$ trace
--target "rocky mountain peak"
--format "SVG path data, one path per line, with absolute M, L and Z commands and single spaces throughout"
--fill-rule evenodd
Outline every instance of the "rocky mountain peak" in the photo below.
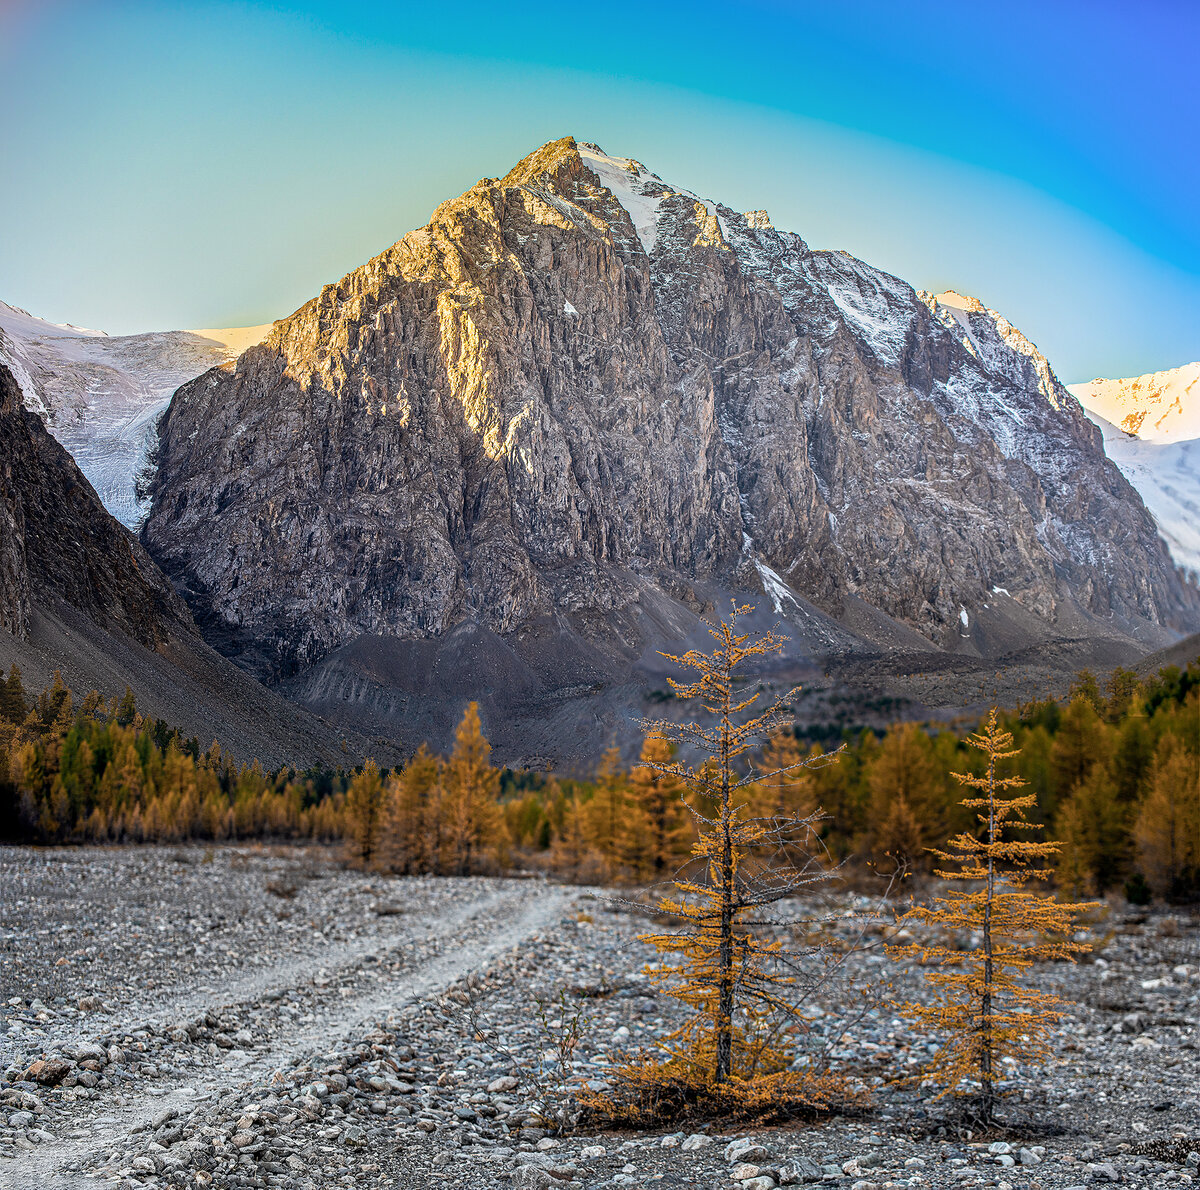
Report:
M 1073 415 L 1077 404 L 1058 379 L 1045 355 L 1004 317 L 975 298 L 948 291 L 935 295 L 922 290 L 918 295 L 936 316 L 985 367 L 1022 386 L 1032 385 L 1056 409 L 1071 409 Z
M 443 696 L 449 682 L 478 697 L 483 685 L 526 703 L 621 681 L 654 637 L 678 640 L 691 614 L 719 592 L 758 591 L 814 651 L 907 634 L 942 648 L 986 652 L 1061 631 L 1163 634 L 1197 616 L 1197 597 L 1178 576 L 1140 499 L 1102 453 L 1099 434 L 1035 348 L 1002 318 L 973 300 L 927 295 L 843 252 L 812 252 L 800 237 L 663 181 L 638 162 L 565 137 L 533 152 L 501 179 L 484 179 L 380 255 L 324 290 L 225 370 L 213 370 L 178 390 L 165 417 L 144 542 L 184 592 L 208 637 L 257 674 L 320 685 L 332 665 L 399 715 L 398 686 Z

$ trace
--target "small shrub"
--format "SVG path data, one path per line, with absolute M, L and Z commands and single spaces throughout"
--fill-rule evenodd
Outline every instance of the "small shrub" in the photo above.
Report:
M 1124 890 L 1126 899 L 1131 905 L 1144 906 L 1149 904 L 1152 896 L 1150 888 L 1143 874 L 1138 870 L 1125 884 Z

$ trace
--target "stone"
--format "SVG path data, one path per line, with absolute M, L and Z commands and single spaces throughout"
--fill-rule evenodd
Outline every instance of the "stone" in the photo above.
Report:
M 750 1163 L 757 1163 L 768 1159 L 768 1151 L 758 1142 L 747 1138 L 733 1141 L 727 1145 L 724 1151 L 724 1157 L 727 1163 L 731 1164 Z
M 548 1172 L 533 1165 L 521 1165 L 514 1169 L 511 1180 L 511 1184 L 514 1190 L 544 1190 L 555 1185 L 556 1181 Z
M 26 1073 L 28 1078 L 44 1086 L 56 1086 L 63 1082 L 65 1078 L 73 1072 L 74 1064 L 68 1060 L 60 1058 L 45 1059 L 33 1062 Z
M 700 1133 L 693 1133 L 685 1138 L 681 1143 L 680 1148 L 684 1151 L 693 1151 L 710 1146 L 714 1141 L 712 1137 L 706 1134 Z
M 790 1158 L 782 1163 L 779 1168 L 779 1184 L 784 1185 L 811 1184 L 820 1182 L 824 1176 L 821 1166 L 810 1157 L 802 1155 Z
M 762 1171 L 757 1164 L 739 1162 L 731 1167 L 729 1174 L 731 1180 L 739 1182 L 745 1182 L 758 1177 Z

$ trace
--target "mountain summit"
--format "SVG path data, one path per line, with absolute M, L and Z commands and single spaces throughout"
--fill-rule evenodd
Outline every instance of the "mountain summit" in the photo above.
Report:
M 1159 643 L 1198 620 L 1197 596 L 1176 571 L 1140 499 L 1103 452 L 1100 433 L 1029 341 L 974 299 L 928 295 L 842 252 L 815 251 L 757 211 L 742 214 L 665 182 L 639 163 L 566 138 L 543 146 L 500 179 L 484 179 L 379 256 L 328 287 L 225 369 L 214 369 L 178 390 L 164 418 L 144 542 L 186 596 L 209 639 L 257 675 L 285 682 L 296 697 L 394 727 L 469 694 L 509 716 L 635 681 L 655 642 L 684 638 L 700 609 L 740 591 L 790 620 L 798 647 L 817 653 L 883 645 L 992 654 L 1053 636 L 1119 635 Z

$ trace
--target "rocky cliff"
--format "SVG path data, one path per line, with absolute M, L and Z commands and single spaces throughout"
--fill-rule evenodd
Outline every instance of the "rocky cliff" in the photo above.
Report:
M 67 451 L 48 434 L 39 417 L 23 408 L 21 393 L 11 372 L 0 364 L 0 465 L 3 482 L 0 497 L 6 542 L 0 571 L 17 576 L 11 587 L 5 578 L 4 606 L 16 610 L 4 616 L 4 626 L 16 636 L 28 635 L 30 601 L 63 601 L 105 628 L 118 630 L 151 650 L 163 644 L 173 632 L 192 630 L 189 612 L 135 538 L 102 510 L 94 492 Z
M 277 324 L 262 344 L 178 390 L 165 417 L 144 542 L 184 592 L 208 637 L 258 675 L 294 678 L 335 651 L 354 647 L 360 668 L 395 642 L 444 640 L 467 627 L 515 649 L 539 625 L 636 656 L 646 635 L 637 618 L 662 599 L 695 609 L 707 588 L 751 590 L 829 647 L 842 628 L 916 635 L 936 646 L 979 651 L 1089 625 L 1159 641 L 1197 620 L 1197 597 L 1176 572 L 1140 499 L 1103 453 L 1100 435 L 1033 346 L 995 314 L 938 300 L 843 253 L 814 251 L 759 211 L 740 214 L 664 182 L 641 165 L 567 138 L 542 147 L 501 179 L 486 179 L 435 212 L 432 220 Z M 401 669 L 435 666 L 409 649 Z
M 37 692 L 57 669 L 78 694 L 94 688 L 110 698 L 132 685 L 142 711 L 169 721 L 206 742 L 215 737 L 242 759 L 260 758 L 268 765 L 341 761 L 364 754 L 367 743 L 351 736 L 344 752 L 337 732 L 263 688 L 203 643 L 185 605 L 134 536 L 107 513 L 71 456 L 47 431 L 40 416 L 24 407 L 23 394 L 9 369 L 0 363 L 0 670 L 15 662 L 23 669 L 27 688 Z

